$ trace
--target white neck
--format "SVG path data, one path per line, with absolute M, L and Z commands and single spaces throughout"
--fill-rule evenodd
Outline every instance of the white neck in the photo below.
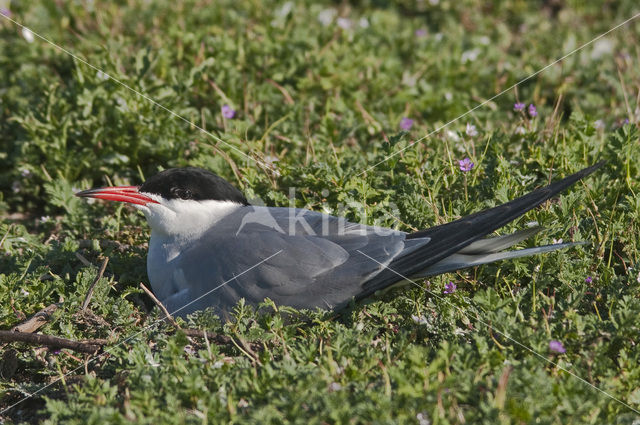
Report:
M 158 200 L 159 203 L 148 203 L 147 205 L 138 207 L 145 215 L 152 230 L 152 234 L 164 239 L 169 238 L 177 240 L 190 240 L 197 239 L 217 222 L 227 215 L 242 207 L 241 204 L 229 201 L 206 200 L 202 201 L 175 199 L 167 200 L 155 195 L 148 195 Z

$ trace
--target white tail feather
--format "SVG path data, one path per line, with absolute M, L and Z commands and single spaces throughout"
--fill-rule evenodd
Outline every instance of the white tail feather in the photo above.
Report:
M 502 260 L 534 255 L 548 252 L 573 246 L 586 244 L 589 242 L 572 242 L 570 243 L 562 243 L 511 251 L 497 252 L 492 252 L 481 254 L 461 254 L 457 253 L 452 255 L 429 267 L 425 270 L 417 274 L 415 277 L 425 277 L 453 271 L 464 268 L 476 266 Z
M 472 243 L 456 253 L 460 254 L 483 254 L 499 252 L 524 240 L 543 230 L 543 228 L 539 225 L 510 234 L 491 238 L 481 239 Z

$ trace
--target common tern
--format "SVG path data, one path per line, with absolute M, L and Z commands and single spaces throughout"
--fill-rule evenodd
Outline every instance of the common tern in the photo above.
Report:
M 429 276 L 502 260 L 548 252 L 581 243 L 561 243 L 509 251 L 504 250 L 542 230 L 537 226 L 504 236 L 483 238 L 491 233 L 549 199 L 602 166 L 601 162 L 502 205 L 471 214 L 451 222 L 412 233 L 349 222 L 343 218 L 303 209 L 251 205 L 240 191 L 219 176 L 206 170 L 192 167 L 167 169 L 148 179 L 140 186 L 107 187 L 80 191 L 77 196 L 125 202 L 143 212 L 151 228 L 147 266 L 148 276 L 154 293 L 173 315 L 181 316 L 210 307 L 219 315 L 226 316 L 241 298 L 254 306 L 268 297 L 277 304 L 309 309 L 340 309 L 354 300 L 360 300 L 404 280 Z

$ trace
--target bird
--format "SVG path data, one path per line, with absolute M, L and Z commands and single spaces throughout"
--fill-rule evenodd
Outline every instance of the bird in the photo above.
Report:
M 267 298 L 280 305 L 303 309 L 338 310 L 408 280 L 431 276 L 498 261 L 548 252 L 577 245 L 584 242 L 569 242 L 512 250 L 506 249 L 538 233 L 542 228 L 536 225 L 507 235 L 488 237 L 493 232 L 556 195 L 602 166 L 602 161 L 564 178 L 501 205 L 471 214 L 450 222 L 414 232 L 408 232 L 351 222 L 344 218 L 301 208 L 274 207 L 251 205 L 241 191 L 219 176 L 205 169 L 191 167 L 166 169 L 147 179 L 139 186 L 112 186 L 79 191 L 76 196 L 129 203 L 144 214 L 151 229 L 147 261 L 147 273 L 154 294 L 172 315 L 182 317 L 208 308 L 221 317 L 228 317 L 241 298 L 248 304 L 257 305 Z

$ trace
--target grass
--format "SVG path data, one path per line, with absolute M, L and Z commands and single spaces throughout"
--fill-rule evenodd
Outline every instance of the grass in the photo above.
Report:
M 0 18 L 0 323 L 5 330 L 53 302 L 62 304 L 41 332 L 72 339 L 107 338 L 113 342 L 108 354 L 98 358 L 22 344 L 3 346 L 0 410 L 49 384 L 53 384 L 0 416 L 5 423 L 455 423 L 634 423 L 637 413 L 602 392 L 640 410 L 639 295 L 639 163 L 640 23 L 634 21 L 572 55 L 417 144 L 410 144 L 640 11 L 635 1 L 466 1 L 257 2 L 253 1 L 95 2 L 13 2 L 6 7 L 14 19 L 104 71 L 100 73 L 36 37 L 32 40 L 13 23 Z M 234 321 L 224 324 L 206 312 L 190 317 L 188 324 L 261 345 L 254 356 L 239 344 L 222 345 L 172 332 L 167 324 L 149 327 L 158 317 L 137 286 L 147 280 L 145 268 L 148 231 L 143 217 L 127 207 L 73 198 L 74 190 L 109 184 L 138 183 L 163 168 L 190 165 L 211 169 L 237 185 L 253 202 L 304 207 L 410 231 L 445 222 L 508 200 L 601 159 L 608 160 L 606 168 L 500 232 L 509 232 L 534 219 L 550 230 L 526 242 L 526 247 L 558 240 L 586 240 L 592 244 L 543 256 L 504 262 L 441 276 L 352 307 L 338 320 L 323 312 L 299 312 L 267 303 L 261 311 L 239 304 Z M 89 308 L 98 319 L 90 321 L 76 314 L 104 257 L 111 261 L 97 285 Z M 191 126 L 107 77 L 104 73 L 139 91 L 195 124 Z M 538 117 L 512 110 L 517 101 L 537 106 Z M 476 166 L 463 174 L 456 162 L 468 156 Z M 562 341 L 565 354 L 550 352 L 549 341 Z M 223 118 L 221 108 L 225 103 L 237 111 L 235 118 Z M 408 132 L 399 130 L 403 116 L 415 120 Z M 17 369 L 7 365 L 10 347 L 16 350 Z M 454 294 L 441 294 L 449 280 L 458 285 Z M 469 136 L 466 124 L 475 125 L 478 135 Z M 365 174 L 361 171 L 393 155 Z M 78 253 L 94 265 L 84 265 Z

